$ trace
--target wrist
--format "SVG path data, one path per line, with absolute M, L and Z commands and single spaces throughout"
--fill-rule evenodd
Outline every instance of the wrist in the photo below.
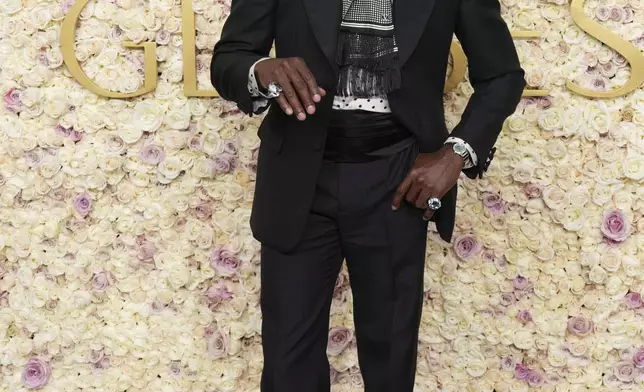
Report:
M 459 167 L 459 171 L 463 169 L 465 165 L 465 161 L 464 157 L 456 153 L 453 149 L 452 144 L 446 144 L 441 148 L 440 152 L 443 158 L 449 162 L 451 166 L 452 165 Z

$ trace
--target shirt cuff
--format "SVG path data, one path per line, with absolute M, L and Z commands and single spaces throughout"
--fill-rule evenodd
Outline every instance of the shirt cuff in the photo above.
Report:
M 263 97 L 265 98 L 261 91 L 255 75 L 255 66 L 260 62 L 270 58 L 262 58 L 256 62 L 250 67 L 248 79 L 248 90 L 252 98 L 253 97 Z
M 464 144 L 468 152 L 469 157 L 465 160 L 464 169 L 468 169 L 474 167 L 478 165 L 478 159 L 476 154 L 472 147 L 468 143 L 463 140 L 459 138 L 453 137 L 449 137 L 445 142 L 445 144 L 449 144 L 456 143 Z

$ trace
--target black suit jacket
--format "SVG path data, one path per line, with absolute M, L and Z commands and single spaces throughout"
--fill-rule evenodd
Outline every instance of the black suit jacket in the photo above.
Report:
M 433 152 L 439 150 L 449 135 L 444 119 L 443 94 L 450 47 L 455 33 L 468 59 L 470 80 L 475 91 L 459 123 L 451 135 L 467 141 L 477 153 L 479 165 L 464 172 L 473 179 L 486 171 L 494 151 L 493 147 L 505 120 L 515 110 L 525 85 L 524 76 L 509 30 L 501 17 L 498 0 L 394 0 L 395 30 L 402 70 L 402 87 L 388 96 L 392 112 L 417 137 L 421 152 Z M 215 48 L 211 66 L 212 83 L 224 99 L 236 102 L 243 112 L 252 115 L 253 101 L 247 88 L 249 69 L 259 58 L 267 57 L 274 42 L 277 58 L 300 57 L 306 62 L 322 88 L 329 92 L 335 91 L 338 69 L 334 60 L 341 16 L 341 0 L 233 0 L 231 12 L 223 28 L 222 35 Z M 321 165 L 333 95 L 329 93 L 317 107 L 317 113 L 301 123 L 293 116 L 286 116 L 276 104 L 270 108 L 258 132 L 261 141 L 251 226 L 255 237 L 261 242 L 284 252 L 293 248 L 299 240 L 313 199 L 317 178 Z M 443 198 L 443 207 L 435 213 L 434 219 L 441 237 L 449 243 L 453 232 L 456 203 L 456 186 Z

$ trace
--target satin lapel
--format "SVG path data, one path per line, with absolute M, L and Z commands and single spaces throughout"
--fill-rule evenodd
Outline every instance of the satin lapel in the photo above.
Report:
M 308 19 L 314 34 L 317 39 L 318 43 L 326 56 L 335 68 L 337 68 L 335 59 L 338 35 L 341 21 L 342 4 L 342 0 L 302 0 L 307 13 Z
M 421 35 L 424 31 L 428 20 L 435 4 L 436 0 L 393 0 L 394 6 L 394 16 L 396 40 L 399 50 L 399 55 L 402 66 L 409 58 L 415 49 Z

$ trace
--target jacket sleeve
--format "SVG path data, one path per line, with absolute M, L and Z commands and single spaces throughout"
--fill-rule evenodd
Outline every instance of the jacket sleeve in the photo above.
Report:
M 525 85 L 524 72 L 520 65 L 517 53 L 509 30 L 501 16 L 499 0 L 461 0 L 455 33 L 461 44 L 468 60 L 469 78 L 474 91 L 459 123 L 452 132 L 450 136 L 462 139 L 474 149 L 478 158 L 477 166 L 463 171 L 470 178 L 482 177 L 483 172 L 487 170 L 495 150 L 493 147 L 503 126 L 504 121 L 513 113 L 520 100 Z
M 278 0 L 233 0 L 230 13 L 223 27 L 221 37 L 215 46 L 210 69 L 211 75 L 211 82 L 222 98 L 237 103 L 240 110 L 247 114 L 253 114 L 253 101 L 259 99 L 252 96 L 248 87 L 249 70 L 259 60 L 268 56 L 274 40 L 275 32 L 275 10 Z

